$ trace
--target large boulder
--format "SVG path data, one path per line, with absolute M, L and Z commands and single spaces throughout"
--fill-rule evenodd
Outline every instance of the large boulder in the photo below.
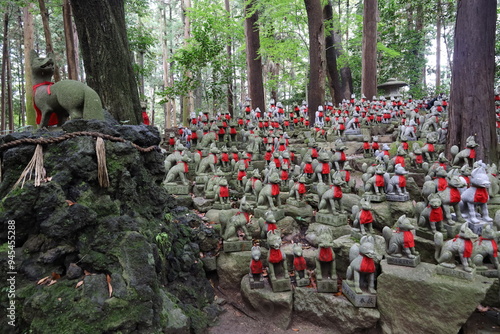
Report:
M 315 289 L 307 288 L 296 288 L 294 291 L 294 314 L 303 319 L 325 328 L 335 328 L 335 333 L 343 334 L 376 333 L 377 322 L 379 321 L 380 313 L 376 308 L 359 308 L 355 307 L 343 296 L 336 296 L 332 294 L 315 292 Z
M 382 273 L 377 280 L 377 305 L 381 315 L 381 325 L 384 333 L 391 334 L 412 332 L 413 334 L 428 333 L 456 334 L 475 310 L 477 306 L 485 297 L 494 280 L 478 275 L 472 281 L 436 274 L 436 265 L 421 262 L 416 268 L 388 265 L 385 260 L 381 262 Z

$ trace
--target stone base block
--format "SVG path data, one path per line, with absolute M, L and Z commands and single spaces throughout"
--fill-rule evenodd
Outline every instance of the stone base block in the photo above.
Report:
M 330 293 L 337 292 L 338 288 L 337 283 L 337 278 L 335 277 L 330 279 L 317 280 L 317 291 L 321 293 Z
M 387 201 L 400 202 L 404 202 L 410 200 L 410 197 L 408 193 L 406 194 L 395 194 L 387 193 L 386 196 Z
M 460 231 L 461 224 L 455 223 L 454 225 L 444 224 L 443 225 L 447 232 L 447 237 L 450 238 L 454 238 Z
M 249 277 L 250 289 L 263 289 L 264 287 L 264 280 L 262 275 L 260 275 L 257 277 L 256 277 L 252 275 L 247 276 Z
M 172 194 L 181 195 L 188 195 L 190 192 L 189 185 L 186 185 L 174 183 L 166 183 L 164 186 L 168 193 Z
M 416 229 L 416 236 L 429 240 L 434 240 L 434 234 L 431 230 L 424 228 L 419 227 L 419 228 Z
M 224 240 L 223 245 L 224 252 L 228 253 L 229 252 L 233 252 L 250 251 L 252 247 L 252 241 L 225 241 Z
M 247 194 L 243 195 L 246 197 L 247 202 L 256 202 L 256 196 L 254 195 Z
M 347 225 L 347 215 L 343 214 L 335 213 L 322 213 L 318 212 L 315 217 L 317 223 L 319 223 L 335 227 L 343 226 Z
M 254 209 L 254 216 L 257 218 L 261 218 L 265 219 L 265 215 L 267 211 L 273 211 L 276 221 L 278 221 L 284 218 L 285 216 L 285 211 L 282 209 L 270 210 L 272 209 L 263 209 L 258 207 Z
M 290 197 L 286 200 L 286 204 L 297 207 L 303 207 L 307 206 L 307 203 L 304 201 L 299 201 L 294 198 Z
M 288 185 L 280 185 L 280 192 L 283 193 L 289 193 L 290 191 L 290 189 Z
M 356 228 L 352 228 L 351 231 L 351 237 L 357 240 L 359 240 L 365 235 L 374 235 L 374 233 L 370 233 L 367 227 L 366 229 L 365 227 L 365 231 L 367 233 L 363 235 L 360 230 L 361 229 Z
M 269 281 L 271 285 L 273 292 L 280 292 L 289 291 L 291 290 L 291 286 L 290 281 L 288 278 L 278 278 L 274 280 L 273 281 L 270 277 L 269 280 Z
M 214 199 L 215 197 L 215 192 L 213 191 L 206 191 L 205 194 L 204 198 L 205 197 L 207 199 Z
M 476 273 L 483 276 L 491 278 L 498 278 L 498 271 L 491 266 L 492 267 L 488 267 L 480 268 L 476 267 Z
M 198 175 L 197 177 L 196 175 L 195 182 L 196 184 L 205 185 L 208 181 L 208 175 Z
M 420 255 L 418 255 L 414 258 L 412 259 L 405 257 L 396 257 L 388 255 L 386 255 L 386 259 L 388 264 L 395 265 L 412 267 L 416 267 L 420 262 Z
M 482 235 L 482 232 L 485 226 L 492 223 L 485 222 L 481 221 L 482 222 L 476 223 L 468 222 L 468 226 L 474 233 L 478 235 Z
M 375 308 L 377 300 L 377 295 L 364 292 L 361 294 L 357 294 L 354 290 L 345 279 L 342 283 L 342 292 L 352 304 L 356 307 L 371 308 Z
M 297 279 L 296 277 L 296 283 L 298 287 L 304 287 L 309 285 L 310 283 L 310 279 L 308 278 L 298 278 L 296 275 Z
M 467 272 L 463 270 L 461 266 L 457 266 L 457 267 L 452 269 L 452 268 L 443 267 L 442 265 L 437 265 L 436 268 L 436 273 L 442 275 L 463 279 L 471 281 L 475 278 L 476 269 L 474 268 L 471 272 Z
M 382 202 L 386 201 L 386 194 L 368 194 L 366 193 L 362 196 L 366 199 L 364 200 L 368 200 L 371 202 L 379 203 Z
M 213 204 L 213 209 L 222 210 L 227 210 L 231 209 L 231 203 L 223 203 L 217 202 Z

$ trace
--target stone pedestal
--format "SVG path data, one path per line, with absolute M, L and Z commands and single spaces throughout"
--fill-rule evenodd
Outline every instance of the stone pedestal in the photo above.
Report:
M 454 238 L 460 231 L 461 224 L 455 223 L 454 225 L 450 225 L 446 223 L 444 223 L 443 226 L 444 228 L 447 232 L 447 237 L 450 238 Z
M 272 288 L 273 292 L 280 292 L 289 291 L 291 290 L 291 286 L 290 279 L 288 278 L 277 278 L 274 280 L 269 277 L 269 282 Z
M 252 241 L 224 241 L 223 244 L 223 248 L 225 253 L 233 252 L 250 251 L 252 247 Z
M 319 223 L 335 227 L 338 227 L 347 225 L 347 216 L 346 214 L 336 213 L 322 213 L 318 212 L 315 217 L 317 223 Z
M 477 223 L 474 223 L 469 221 L 468 224 L 468 226 L 473 232 L 474 233 L 478 235 L 482 235 L 482 232 L 485 226 L 489 224 L 492 225 L 492 223 L 490 222 L 481 221 Z
M 213 209 L 220 210 L 226 210 L 231 209 L 231 203 L 225 203 L 215 202 L 213 205 Z
M 404 194 L 387 193 L 386 196 L 387 201 L 400 202 L 404 202 L 410 200 L 410 197 L 408 193 Z
M 245 194 L 244 196 L 246 197 L 246 201 L 249 202 L 256 202 L 256 196 L 252 194 Z
M 317 283 L 317 291 L 321 293 L 330 293 L 337 292 L 338 288 L 337 283 L 337 278 L 335 275 L 333 278 L 327 279 L 317 280 L 316 285 Z
M 294 198 L 290 197 L 286 200 L 286 204 L 297 207 L 303 207 L 307 206 L 307 203 L 304 201 L 298 201 Z
M 285 213 L 283 209 L 278 209 L 274 210 L 270 209 L 263 209 L 258 207 L 254 209 L 254 216 L 257 218 L 261 218 L 265 219 L 265 215 L 267 211 L 272 211 L 276 220 L 277 221 L 278 221 L 285 217 Z
M 395 265 L 412 267 L 416 267 L 420 262 L 420 255 L 416 255 L 416 257 L 412 259 L 411 259 L 407 257 L 395 257 L 390 255 L 386 255 L 385 257 L 387 261 L 388 264 Z
M 367 200 L 369 200 L 369 201 L 374 203 L 378 203 L 386 201 L 386 194 L 372 194 L 366 193 L 362 196 Z
M 178 195 L 188 195 L 190 192 L 189 185 L 180 184 L 176 183 L 165 183 L 164 186 L 168 193 Z
M 464 271 L 461 265 L 456 267 L 457 268 L 448 268 L 441 265 L 437 265 L 436 268 L 436 273 L 442 275 L 463 279 L 471 281 L 474 280 L 476 271 L 475 267 L 471 272 L 468 272 Z
M 416 236 L 429 240 L 434 240 L 434 233 L 429 229 L 420 227 L 416 229 Z
M 205 185 L 208 181 L 208 175 L 197 175 L 195 178 L 195 182 L 196 184 Z
M 255 275 L 255 276 L 250 274 L 249 276 L 248 274 L 249 279 L 250 289 L 263 289 L 264 287 L 264 280 L 262 275 Z
M 377 295 L 364 292 L 361 294 L 357 294 L 351 286 L 351 283 L 346 280 L 342 281 L 342 292 L 352 304 L 356 307 L 371 308 L 375 308 L 377 300 Z
M 296 283 L 297 287 L 304 287 L 309 285 L 310 283 L 310 279 L 308 278 L 299 278 L 297 275 L 296 277 Z
M 491 278 L 498 278 L 498 273 L 497 269 L 494 268 L 493 265 L 489 264 L 489 265 L 482 267 L 476 267 L 476 272 L 479 276 L 480 275 Z

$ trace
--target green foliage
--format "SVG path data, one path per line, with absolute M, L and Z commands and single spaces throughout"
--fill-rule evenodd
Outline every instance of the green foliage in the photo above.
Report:
M 170 252 L 172 244 L 169 236 L 166 232 L 162 232 L 158 234 L 157 234 L 155 238 L 155 242 L 161 252 L 162 256 L 166 257 L 169 252 Z

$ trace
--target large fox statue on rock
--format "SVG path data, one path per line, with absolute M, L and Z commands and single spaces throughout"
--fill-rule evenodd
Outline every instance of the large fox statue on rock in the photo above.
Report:
M 49 54 L 47 58 L 38 57 L 35 51 L 31 51 L 31 63 L 33 86 L 33 92 L 34 106 L 37 113 L 36 123 L 42 128 L 52 125 L 56 125 L 60 126 L 66 122 L 69 117 L 72 119 L 91 119 L 104 120 L 102 103 L 98 94 L 91 88 L 82 82 L 75 80 L 64 80 L 54 83 L 50 81 L 54 73 L 54 63 L 52 55 Z

